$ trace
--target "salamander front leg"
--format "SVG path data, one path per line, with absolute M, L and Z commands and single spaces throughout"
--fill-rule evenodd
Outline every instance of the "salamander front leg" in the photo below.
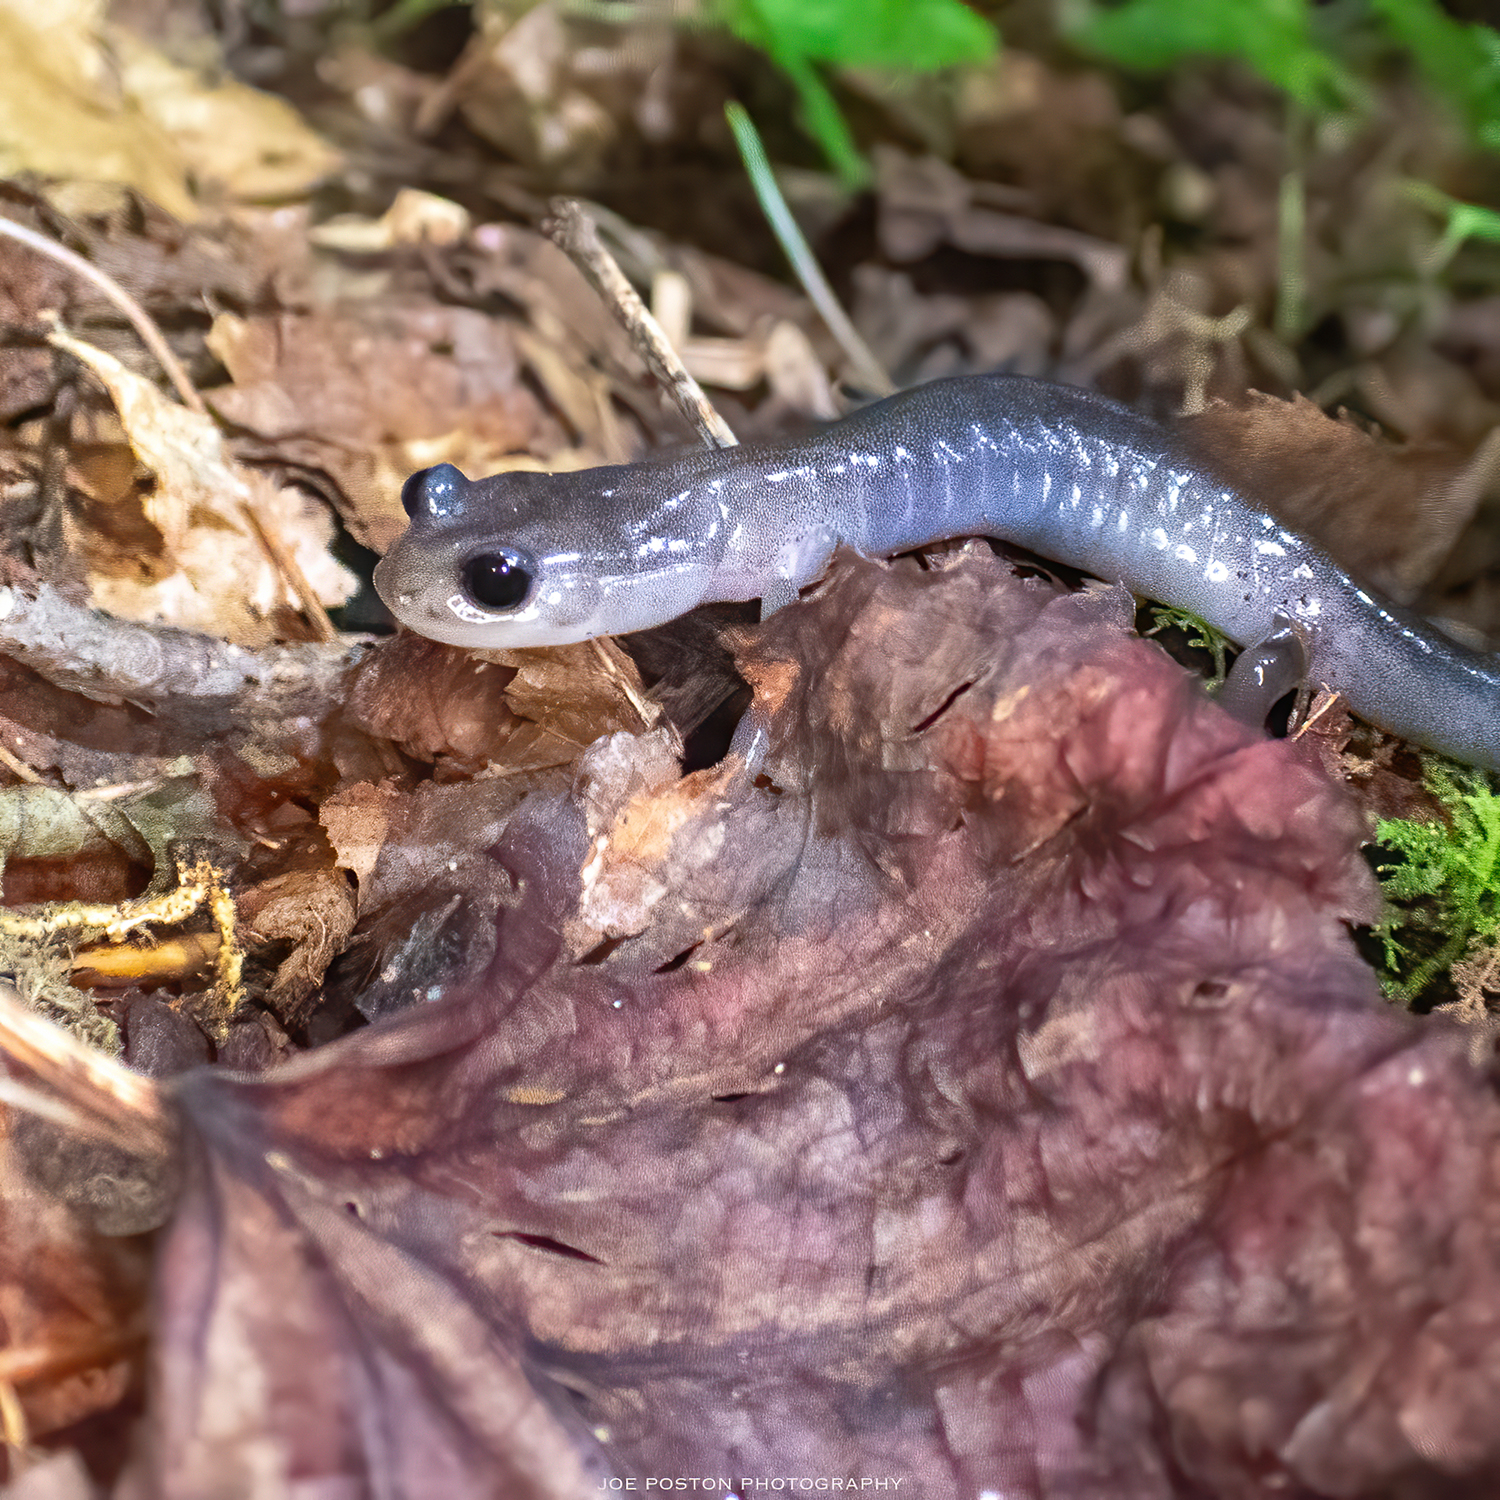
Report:
M 792 603 L 799 597 L 800 588 L 790 578 L 776 578 L 769 583 L 762 596 L 760 617 L 763 622 L 778 610 Z
M 1306 625 L 1278 612 L 1271 635 L 1247 647 L 1235 661 L 1216 699 L 1235 719 L 1262 730 L 1272 709 L 1289 691 L 1298 693 L 1291 722 L 1297 723 L 1306 710 L 1310 694 L 1311 639 Z

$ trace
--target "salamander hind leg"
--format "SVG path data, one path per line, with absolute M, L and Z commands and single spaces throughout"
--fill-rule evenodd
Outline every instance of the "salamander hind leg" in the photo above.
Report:
M 1290 692 L 1298 693 L 1291 722 L 1299 721 L 1308 703 L 1311 643 L 1307 626 L 1278 612 L 1271 634 L 1247 647 L 1235 661 L 1216 699 L 1235 719 L 1262 730 L 1274 706 Z

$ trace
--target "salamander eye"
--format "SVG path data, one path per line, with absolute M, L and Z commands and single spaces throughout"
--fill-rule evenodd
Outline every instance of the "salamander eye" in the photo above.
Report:
M 471 558 L 464 564 L 461 577 L 465 591 L 473 602 L 489 610 L 503 610 L 513 608 L 524 600 L 532 586 L 533 574 L 527 562 L 513 551 L 481 553 Z

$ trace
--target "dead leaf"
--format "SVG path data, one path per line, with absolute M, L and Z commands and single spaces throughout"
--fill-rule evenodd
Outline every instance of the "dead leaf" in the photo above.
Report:
M 1344 928 L 1376 908 L 1356 811 L 1307 754 L 1234 725 L 1167 658 L 1128 635 L 1129 600 L 1118 593 L 1059 595 L 975 548 L 933 570 L 859 562 L 757 635 L 744 672 L 777 687 L 764 775 L 732 763 L 680 780 L 660 739 L 618 736 L 594 746 L 575 791 L 537 795 L 511 813 L 497 854 L 499 941 L 484 977 L 449 988 L 429 946 L 427 1002 L 252 1084 L 201 1071 L 174 1089 L 200 1167 L 162 1244 L 149 1431 L 128 1481 L 169 1499 L 257 1474 L 270 1495 L 313 1477 L 355 1485 L 442 1473 L 445 1495 L 579 1496 L 630 1475 L 730 1477 L 899 1477 L 923 1494 L 1166 1496 L 1278 1489 L 1375 1497 L 1411 1476 L 1478 1486 L 1497 1464 L 1488 1366 L 1500 1211 L 1489 1182 L 1500 1147 L 1500 1110 L 1461 1033 L 1385 1009 Z M 416 819 L 405 841 L 406 869 L 431 882 L 447 839 Z M 428 790 L 455 820 L 475 786 Z M 1345 1403 L 1349 1368 L 1374 1371 Z
M 41 15 L 7 7 L 0 22 L 0 173 L 124 183 L 186 223 L 198 217 L 197 195 L 207 187 L 253 200 L 304 192 L 338 162 L 338 156 L 284 102 L 231 79 L 204 80 L 121 29 L 107 26 L 102 0 L 64 0 Z
M 361 540 L 382 552 L 406 524 L 398 500 L 401 481 L 417 468 L 448 460 L 475 474 L 489 472 L 506 454 L 546 445 L 547 425 L 534 397 L 520 385 L 514 337 L 509 325 L 466 308 L 387 303 L 374 316 L 367 307 L 334 308 L 248 319 L 225 313 L 216 320 L 208 343 L 232 375 L 234 384 L 209 392 L 209 401 L 224 417 L 276 444 L 277 450 L 332 474 L 351 504 L 344 520 Z
M 1289 402 L 1252 392 L 1241 404 L 1220 403 L 1177 424 L 1176 431 L 1194 455 L 1297 530 L 1320 542 L 1343 567 L 1402 602 L 1411 602 L 1434 577 L 1494 479 L 1495 460 L 1483 452 L 1470 459 L 1447 446 L 1431 443 L 1399 447 L 1347 421 L 1334 421 L 1302 396 Z
M 363 888 L 375 868 L 387 832 L 390 805 L 399 796 L 393 787 L 359 783 L 342 789 L 324 801 L 319 808 L 319 819 L 335 851 L 337 868 L 353 873 L 358 888 Z
M 85 363 L 108 388 L 137 457 L 157 476 L 157 486 L 143 501 L 146 516 L 161 534 L 171 571 L 158 580 L 146 581 L 101 575 L 94 578 L 94 596 L 100 607 L 124 619 L 165 621 L 181 627 L 214 633 L 236 643 L 258 645 L 269 640 L 268 615 L 278 604 L 298 602 L 259 539 L 252 517 L 291 554 L 315 595 L 326 607 L 344 602 L 355 589 L 355 579 L 329 552 L 332 523 L 307 494 L 277 487 L 260 475 L 242 468 L 226 455 L 221 434 L 211 419 L 180 406 L 104 352 L 58 330 L 51 341 Z

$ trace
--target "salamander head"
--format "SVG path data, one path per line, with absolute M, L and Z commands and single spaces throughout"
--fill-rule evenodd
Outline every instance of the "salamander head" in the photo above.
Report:
M 445 463 L 413 475 L 403 487 L 402 501 L 411 523 L 374 572 L 377 590 L 392 612 L 409 628 L 430 638 L 465 647 L 521 647 L 557 645 L 646 628 L 684 613 L 702 601 L 712 570 L 703 529 L 692 524 L 700 505 L 681 493 L 662 503 L 642 479 L 644 466 L 605 468 L 558 476 L 514 471 L 473 482 Z

